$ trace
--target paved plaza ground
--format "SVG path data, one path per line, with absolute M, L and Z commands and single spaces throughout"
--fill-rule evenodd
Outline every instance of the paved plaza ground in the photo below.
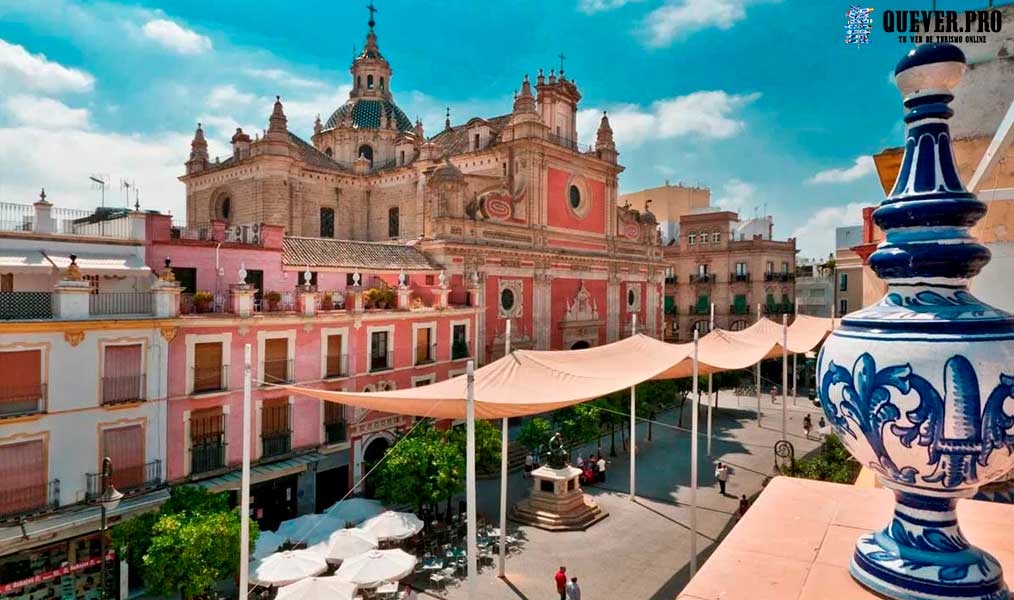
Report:
M 569 574 L 578 577 L 584 600 L 609 599 L 673 599 L 689 579 L 690 436 L 686 432 L 658 425 L 653 427 L 653 442 L 646 442 L 647 423 L 638 426 L 637 481 L 638 499 L 629 501 L 629 453 L 621 452 L 610 461 L 607 484 L 585 489 L 609 514 L 608 518 L 584 532 L 548 532 L 527 526 L 517 526 L 517 535 L 523 540 L 519 549 L 508 557 L 506 580 L 498 579 L 495 567 L 483 566 L 475 595 L 470 597 L 462 580 L 444 590 L 427 590 L 420 596 L 476 600 L 508 598 L 533 599 L 556 598 L 553 576 L 559 565 L 567 565 Z M 781 407 L 764 398 L 762 427 L 757 427 L 755 398 L 737 398 L 731 392 L 721 394 L 714 420 L 713 457 L 707 458 L 705 438 L 699 445 L 698 538 L 699 565 L 734 524 L 733 516 L 741 494 L 756 495 L 773 471 L 773 445 L 781 436 Z M 788 432 L 798 457 L 816 448 L 819 443 L 802 437 L 802 418 L 809 411 L 816 423 L 819 410 L 803 397 L 788 405 Z M 479 512 L 494 522 L 498 519 L 499 480 L 485 480 L 478 483 Z M 725 498 L 720 495 L 713 473 L 717 459 L 730 464 L 732 471 Z M 524 497 L 527 484 L 520 473 L 513 473 L 509 479 L 510 504 Z M 678 416 L 672 412 L 658 418 L 665 423 L 675 424 Z M 705 431 L 706 407 L 701 407 L 701 433 Z M 685 407 L 684 424 L 689 426 L 690 403 Z M 602 447 L 609 452 L 608 435 Z M 596 448 L 585 448 L 584 456 Z

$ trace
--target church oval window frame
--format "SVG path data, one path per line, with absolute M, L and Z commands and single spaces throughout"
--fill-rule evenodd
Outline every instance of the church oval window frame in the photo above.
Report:
M 214 195 L 211 205 L 211 215 L 213 219 L 231 222 L 232 207 L 231 206 L 231 194 L 227 191 L 220 191 Z
M 572 175 L 566 184 L 564 201 L 568 209 L 575 218 L 582 220 L 586 218 L 590 212 L 591 206 L 590 194 L 587 183 L 583 176 L 579 175 Z
M 512 312 L 516 302 L 514 291 L 508 287 L 501 290 L 500 297 L 500 307 L 506 312 Z
M 641 293 L 640 286 L 636 284 L 630 284 L 627 288 L 627 292 L 625 297 L 625 301 L 627 306 L 627 311 L 630 313 L 635 313 L 640 312 L 640 301 Z
M 499 290 L 497 296 L 498 317 L 503 318 L 517 318 L 523 316 L 524 306 L 524 284 L 522 280 L 514 279 L 501 279 L 499 283 Z

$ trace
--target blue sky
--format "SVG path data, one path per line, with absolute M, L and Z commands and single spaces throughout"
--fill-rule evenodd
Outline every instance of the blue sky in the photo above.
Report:
M 908 47 L 874 27 L 874 43 L 860 48 L 842 43 L 846 2 L 785 0 L 522 0 L 506 2 L 376 0 L 379 45 L 395 71 L 390 84 L 397 101 L 410 117 L 421 116 L 430 136 L 442 127 L 444 106 L 450 106 L 454 123 L 506 113 L 524 74 L 557 67 L 563 51 L 567 76 L 576 80 L 583 96 L 579 124 L 582 141 L 592 141 L 600 110 L 608 108 L 626 173 L 620 176 L 621 192 L 663 184 L 665 180 L 710 186 L 714 203 L 751 216 L 764 208 L 774 216 L 777 236 L 797 235 L 804 256 L 826 255 L 833 247 L 833 227 L 859 222 L 860 208 L 883 199 L 869 156 L 901 141 L 901 101 L 889 75 Z M 178 181 L 197 120 L 205 123 L 214 153 L 227 154 L 227 141 L 237 125 L 254 132 L 265 128 L 274 94 L 281 94 L 292 131 L 308 137 L 316 113 L 324 118 L 347 98 L 352 45 L 362 48 L 368 18 L 364 0 L 329 2 L 180 1 L 169 4 L 0 0 L 0 199 L 5 202 L 32 202 L 43 185 L 57 206 L 93 206 L 100 196 L 86 181 L 89 174 L 109 175 L 108 204 L 124 203 L 119 180 L 134 180 L 144 206 L 184 215 L 184 188 Z M 985 3 L 938 0 L 938 9 L 975 8 Z M 930 8 L 926 1 L 892 1 L 891 9 Z

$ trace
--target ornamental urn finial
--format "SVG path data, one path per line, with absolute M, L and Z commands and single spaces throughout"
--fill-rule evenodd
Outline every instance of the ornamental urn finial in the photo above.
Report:
M 970 544 L 959 529 L 955 507 L 958 499 L 972 497 L 980 486 L 1006 476 L 1014 465 L 1014 416 L 1005 405 L 1014 395 L 1014 317 L 975 298 L 967 286 L 989 260 L 990 252 L 971 235 L 970 228 L 986 213 L 986 205 L 965 189 L 955 165 L 948 122 L 953 113 L 949 105 L 966 66 L 962 50 L 948 44 L 924 44 L 913 49 L 897 65 L 895 81 L 904 98 L 906 131 L 903 157 L 894 189 L 873 214 L 873 220 L 885 233 L 885 240 L 869 258 L 869 265 L 889 286 L 881 301 L 845 316 L 824 345 L 818 359 L 819 397 L 824 414 L 850 452 L 896 494 L 895 515 L 886 529 L 860 537 L 849 569 L 855 579 L 878 594 L 899 600 L 930 599 L 991 600 L 1008 597 L 1002 571 L 995 558 Z

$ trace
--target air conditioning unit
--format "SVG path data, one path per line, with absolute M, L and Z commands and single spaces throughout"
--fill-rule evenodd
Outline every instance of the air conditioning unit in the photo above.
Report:
M 227 241 L 237 243 L 259 245 L 261 236 L 261 228 L 260 224 L 246 224 L 227 227 Z

